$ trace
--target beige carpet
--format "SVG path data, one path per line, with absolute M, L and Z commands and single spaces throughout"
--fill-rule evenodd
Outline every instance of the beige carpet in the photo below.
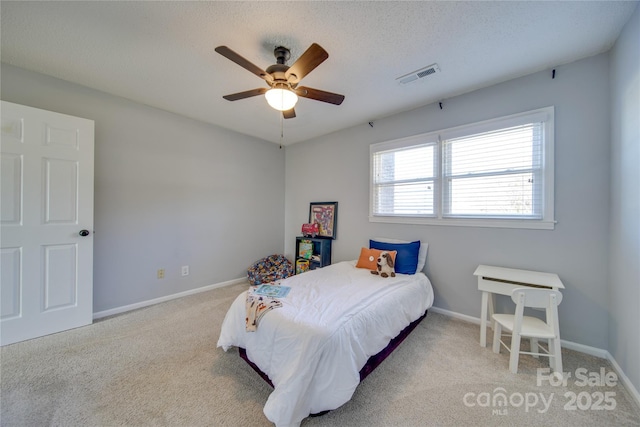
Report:
M 5 347 L 1 351 L 1 425 L 7 426 L 272 426 L 261 410 L 271 389 L 234 351 L 224 352 L 216 347 L 221 322 L 232 301 L 247 285 L 241 284 L 183 298 L 99 321 L 90 326 Z M 350 402 L 323 416 L 304 420 L 302 426 L 541 426 L 640 426 L 640 410 L 622 385 L 582 385 L 572 376 L 566 386 L 536 385 L 536 368 L 547 365 L 526 356 L 521 359 L 519 375 L 508 373 L 507 353 L 496 355 L 478 345 L 479 326 L 431 312 L 401 346 L 359 386 Z M 573 373 L 581 367 L 588 372 L 613 371 L 607 361 L 564 349 L 564 371 Z M 501 391 L 507 398 L 506 406 L 492 401 Z

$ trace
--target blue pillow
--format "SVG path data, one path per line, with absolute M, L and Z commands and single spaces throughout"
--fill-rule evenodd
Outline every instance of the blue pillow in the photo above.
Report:
M 417 269 L 419 249 L 420 249 L 420 241 L 417 241 L 409 243 L 395 243 L 381 242 L 373 240 L 370 240 L 370 249 L 374 249 L 390 251 L 397 251 L 394 269 L 396 273 L 407 274 L 415 274 Z

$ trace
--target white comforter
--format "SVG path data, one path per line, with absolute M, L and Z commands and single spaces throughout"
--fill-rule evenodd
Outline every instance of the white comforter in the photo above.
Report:
M 419 317 L 433 304 L 433 291 L 429 279 L 422 273 L 385 278 L 373 275 L 366 269 L 355 268 L 355 260 L 335 264 L 283 280 L 282 285 L 290 286 L 291 290 L 287 297 L 281 299 L 283 306 L 270 311 L 261 320 L 256 332 L 245 332 L 245 292 L 239 295 L 226 314 L 217 345 L 225 350 L 233 346 L 246 348 L 247 355 L 272 381 L 275 387 L 264 406 L 264 414 L 279 427 L 299 426 L 301 421 L 310 414 L 337 408 L 350 400 L 359 382 L 359 373 L 369 357 L 379 352 L 404 328 Z

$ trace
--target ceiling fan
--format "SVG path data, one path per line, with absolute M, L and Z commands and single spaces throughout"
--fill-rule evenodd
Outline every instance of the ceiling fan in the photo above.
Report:
M 274 55 L 276 59 L 276 63 L 263 70 L 238 54 L 226 46 L 218 46 L 215 51 L 261 78 L 268 84 L 269 88 L 259 88 L 223 96 L 227 100 L 234 101 L 264 94 L 269 104 L 274 108 L 283 112 L 283 117 L 287 119 L 296 117 L 294 107 L 298 99 L 298 96 L 337 105 L 341 104 L 345 97 L 342 95 L 298 85 L 303 78 L 328 58 L 328 54 L 319 44 L 313 43 L 298 59 L 292 66 L 285 65 L 290 56 L 290 50 L 281 46 L 274 48 Z

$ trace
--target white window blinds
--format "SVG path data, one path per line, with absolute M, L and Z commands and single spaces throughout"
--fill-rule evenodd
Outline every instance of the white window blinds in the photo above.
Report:
M 540 190 L 542 161 L 542 131 L 543 123 L 539 122 L 447 140 L 443 142 L 443 216 L 474 216 L 542 218 L 542 203 Z
M 455 225 L 479 225 L 553 229 L 553 106 L 543 109 L 403 139 L 371 145 L 371 178 L 370 217 L 371 221 L 422 223 L 445 223 Z
M 377 214 L 395 216 L 434 215 L 434 186 L 435 176 L 434 172 L 435 150 L 435 144 L 423 144 L 415 146 L 377 152 L 373 157 L 373 198 L 374 210 Z

